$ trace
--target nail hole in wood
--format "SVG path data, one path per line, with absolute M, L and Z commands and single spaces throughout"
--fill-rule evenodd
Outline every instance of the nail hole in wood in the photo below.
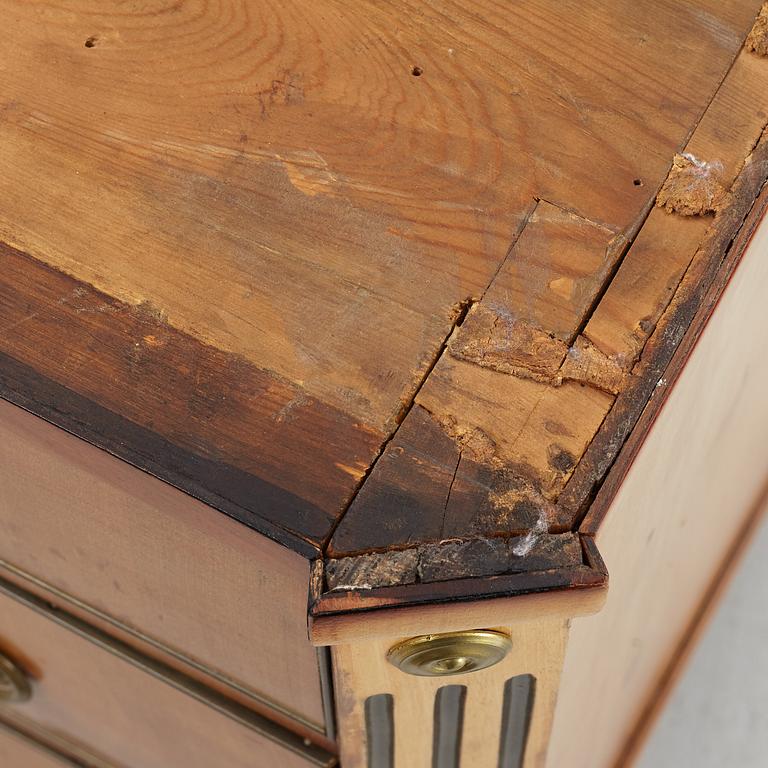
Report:
M 86 39 L 86 40 L 84 44 L 86 48 L 91 48 L 95 47 L 97 39 L 96 36 L 91 36 Z
M 413 66 L 411 73 L 414 77 L 418 77 L 422 75 L 423 71 L 422 67 L 417 66 Z

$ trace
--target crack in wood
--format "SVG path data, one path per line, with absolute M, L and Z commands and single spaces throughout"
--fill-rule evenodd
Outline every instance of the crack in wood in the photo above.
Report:
M 651 195 L 642 215 L 622 234 L 611 233 L 601 253 L 603 264 L 595 273 L 595 280 L 583 309 L 575 313 L 576 321 L 552 333 L 537 323 L 535 314 L 528 317 L 520 312 L 520 305 L 506 297 L 511 317 L 505 318 L 499 310 L 494 294 L 511 269 L 513 279 L 520 266 L 516 251 L 536 221 L 536 209 L 529 215 L 480 298 L 467 303 L 464 321 L 454 324 L 431 367 L 408 406 L 405 415 L 409 415 L 416 402 L 427 410 L 440 401 L 434 398 L 447 387 L 456 364 L 448 362 L 434 373 L 447 351 L 452 358 L 522 378 L 528 378 L 551 387 L 560 387 L 566 382 L 575 382 L 614 396 L 623 390 L 634 377 L 632 367 L 639 356 L 608 355 L 587 330 L 590 323 L 614 282 L 639 233 L 654 209 L 655 196 Z M 520 324 L 518 329 L 530 333 L 530 329 L 539 329 L 542 337 L 546 335 L 562 353 L 550 367 L 541 371 L 534 369 L 541 357 L 534 352 L 528 352 L 533 365 L 503 355 L 514 346 L 509 339 L 513 324 Z M 448 507 L 460 481 L 466 485 L 466 479 L 460 477 L 465 447 L 458 445 L 458 455 L 451 474 L 440 474 L 439 483 L 447 483 L 438 530 L 441 538 L 445 535 L 448 516 Z M 545 200 L 537 200 L 536 205 L 546 204 L 555 219 L 574 215 L 582 226 L 599 226 Z M 527 540 L 523 535 L 518 545 L 522 552 L 530 541 L 535 542 L 534 534 L 540 533 L 542 515 L 531 522 Z M 728 72 L 720 82 L 686 138 L 688 142 L 717 96 Z M 620 428 L 607 453 L 614 458 L 627 433 Z M 423 394 L 427 383 L 442 377 L 442 382 L 426 401 Z M 613 413 L 610 407 L 596 428 L 595 435 L 605 432 L 606 424 L 615 426 L 607 416 Z M 568 296 L 570 285 L 566 280 L 552 287 L 556 296 Z M 655 324 L 643 326 L 642 317 L 639 330 L 645 343 Z M 529 413 L 524 419 L 513 445 L 519 440 L 531 418 Z M 581 468 L 583 452 L 573 456 L 577 469 Z M 586 444 L 589 451 L 596 442 L 593 435 Z M 462 386 L 481 379 L 469 376 Z M 540 393 L 536 402 L 541 403 L 544 394 Z M 449 408 L 445 414 L 461 412 Z M 635 421 L 629 419 L 628 430 Z M 485 315 L 485 323 L 477 323 Z M 342 545 L 338 550 L 342 554 L 345 550 Z M 714 200 L 716 194 L 706 198 Z M 398 424 L 397 432 L 405 419 Z M 675 289 L 669 288 L 670 296 Z
M 553 534 L 539 531 L 535 537 L 523 536 L 465 539 L 451 539 L 410 548 L 326 560 L 326 592 L 368 591 L 387 586 L 431 583 L 461 578 L 522 573 L 583 566 L 585 562 L 580 537 L 576 533 Z
M 458 456 L 455 468 L 449 485 L 443 510 L 443 516 L 440 531 L 440 539 L 444 537 L 445 524 L 452 490 L 458 473 L 458 470 L 462 460 L 463 450 L 459 449 Z
M 419 394 L 443 355 L 451 338 L 463 324 L 466 317 L 474 305 L 481 301 L 488 289 L 508 258 L 535 209 L 535 200 L 523 217 L 513 240 L 500 263 L 486 286 L 479 299 L 468 297 L 457 305 L 458 309 L 447 333 L 407 402 L 403 406 L 396 420 L 396 426 L 382 443 L 379 449 L 351 495 L 342 513 L 335 520 L 323 542 L 322 549 L 325 553 L 335 533 L 341 524 L 350 508 L 386 450 L 397 434 L 402 424 L 416 402 Z

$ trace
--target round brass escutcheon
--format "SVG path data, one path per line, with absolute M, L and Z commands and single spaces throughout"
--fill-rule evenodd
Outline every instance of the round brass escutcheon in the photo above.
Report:
M 387 660 L 402 671 L 412 675 L 427 676 L 444 676 L 469 673 L 489 667 L 501 661 L 512 647 L 512 641 L 508 635 L 493 630 L 474 630 L 416 637 L 401 642 L 391 648 L 387 655 Z
M 21 702 L 28 700 L 32 692 L 30 683 L 28 678 L 24 671 L 14 662 L 6 656 L 0 653 L 0 703 Z

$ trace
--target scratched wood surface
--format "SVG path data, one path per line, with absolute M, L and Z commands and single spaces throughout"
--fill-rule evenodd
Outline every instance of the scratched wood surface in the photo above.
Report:
M 566 532 L 573 520 L 552 510 L 604 420 L 686 264 L 684 253 L 639 283 L 625 269 L 625 253 L 673 165 L 736 59 L 749 54 L 755 92 L 768 92 L 760 47 L 739 55 L 760 8 L 760 0 L 565 3 L 546 0 L 526 3 L 358 2 L 113 2 L 0 0 L 6 33 L 0 57 L 0 393 L 6 397 L 137 464 L 310 557 L 329 542 L 334 556 L 463 536 Z M 741 93 L 730 109 L 738 124 L 695 150 L 678 172 L 718 181 L 702 193 L 711 204 L 727 187 L 766 121 L 763 103 Z M 652 217 L 681 220 L 663 240 L 676 255 L 675 238 L 698 243 L 713 213 L 684 218 L 657 208 Z M 667 188 L 668 207 L 681 205 Z

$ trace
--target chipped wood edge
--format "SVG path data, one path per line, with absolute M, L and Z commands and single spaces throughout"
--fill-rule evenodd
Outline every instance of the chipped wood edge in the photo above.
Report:
M 599 612 L 604 604 L 607 594 L 607 581 L 603 580 L 599 585 L 581 589 L 562 589 L 539 593 L 531 592 L 513 596 L 465 601 L 457 600 L 441 603 L 430 602 L 422 605 L 409 605 L 375 610 L 325 614 L 312 616 L 310 622 L 310 639 L 315 646 L 330 646 L 371 641 L 382 638 L 410 637 L 420 635 L 498 626 L 513 626 L 519 623 L 529 623 L 552 618 L 566 620 Z
M 595 535 L 633 461 L 712 315 L 761 221 L 768 213 L 768 130 L 767 128 L 751 157 L 749 172 L 740 175 L 734 190 L 742 204 L 730 207 L 728 215 L 702 246 L 696 260 L 684 278 L 674 298 L 647 344 L 640 362 L 642 374 L 624 396 L 628 413 L 637 412 L 633 427 L 608 469 L 592 503 L 587 509 L 579 531 L 588 536 Z
M 383 637 L 410 636 L 478 627 L 512 624 L 547 617 L 566 619 L 598 612 L 606 599 L 608 580 L 607 570 L 591 537 L 578 535 L 584 565 L 575 567 L 508 575 L 446 580 L 442 582 L 365 590 L 350 590 L 337 594 L 325 592 L 325 563 L 318 558 L 313 565 L 309 611 L 309 633 L 314 645 L 334 645 Z
M 745 42 L 745 49 L 757 55 L 768 56 L 768 2 L 764 2 L 756 21 Z
M 665 397 L 667 385 L 679 372 L 723 290 L 766 206 L 766 195 L 760 192 L 768 176 L 768 128 L 764 128 L 726 193 L 717 192 L 716 215 L 642 352 L 633 370 L 621 374 L 626 377 L 627 388 L 619 395 L 606 420 L 589 446 L 558 501 L 558 507 L 574 520 L 573 529 L 580 532 L 585 553 L 591 541 L 592 557 L 600 559 L 592 539 Z M 342 598 L 325 593 L 316 594 L 311 604 L 310 620 L 314 626 L 346 613 L 366 613 L 370 617 L 373 610 L 445 600 L 479 600 L 492 598 L 500 591 L 519 597 L 527 592 L 592 587 L 603 589 L 607 580 L 602 567 L 585 580 L 585 573 L 564 569 L 502 576 L 467 574 L 467 578 L 429 584 L 387 584 L 386 578 L 365 592 L 352 589 Z M 621 388 L 614 371 L 607 371 L 604 381 L 591 383 L 608 390 Z M 593 367 L 591 359 L 584 362 L 586 369 Z
M 768 133 L 766 129 L 731 189 L 731 204 L 724 207 L 699 248 L 674 297 L 651 336 L 633 375 L 631 387 L 616 401 L 627 410 L 613 409 L 608 418 L 624 419 L 624 430 L 614 428 L 599 432 L 588 450 L 610 459 L 603 471 L 605 477 L 593 504 L 589 506 L 591 488 L 581 479 L 584 510 L 589 512 L 578 529 L 584 554 L 583 568 L 556 568 L 523 573 L 474 576 L 427 583 L 392 584 L 382 572 L 378 584 L 334 594 L 325 588 L 325 560 L 316 560 L 310 604 L 310 635 L 315 644 L 334 644 L 357 634 L 387 633 L 390 627 L 402 629 L 404 635 L 421 627 L 420 617 L 424 616 L 423 631 L 431 631 L 430 614 L 437 608 L 438 615 L 450 612 L 452 604 L 463 605 L 472 600 L 480 607 L 475 615 L 479 618 L 512 600 L 524 612 L 531 602 L 523 598 L 536 597 L 535 604 L 541 613 L 577 611 L 570 615 L 580 615 L 580 605 L 602 604 L 608 581 L 607 572 L 593 538 L 620 484 L 666 397 L 669 385 L 678 375 L 706 323 L 768 205 L 768 187 L 763 188 L 768 175 Z M 381 553 L 383 571 L 400 574 L 398 558 L 416 558 L 413 550 Z M 596 472 L 587 482 L 597 485 L 602 479 Z M 611 456 L 610 442 L 622 437 Z M 419 613 L 411 619 L 409 607 Z M 370 557 L 360 554 L 349 559 Z

